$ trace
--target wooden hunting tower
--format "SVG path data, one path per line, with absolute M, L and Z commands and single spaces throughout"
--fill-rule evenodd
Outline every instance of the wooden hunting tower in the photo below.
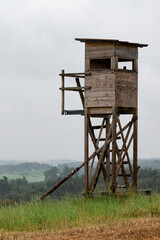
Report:
M 84 162 L 71 173 L 63 182 L 75 173 L 82 167 L 85 166 L 85 196 L 92 194 L 97 184 L 101 172 L 105 182 L 106 190 L 114 192 L 119 191 L 123 188 L 128 190 L 132 189 L 137 190 L 137 174 L 138 170 L 137 161 L 137 141 L 138 97 L 138 47 L 147 47 L 147 44 L 132 43 L 123 41 L 106 39 L 89 39 L 77 38 L 76 40 L 85 43 L 85 73 L 65 73 L 63 69 L 61 74 L 62 80 L 62 87 L 60 88 L 62 92 L 62 114 L 70 115 L 77 114 L 84 115 L 84 127 L 85 131 L 84 142 Z M 65 91 L 78 91 L 82 102 L 83 110 L 65 110 Z M 76 87 L 65 87 L 65 77 L 75 77 Z M 81 86 L 80 79 L 84 79 L 84 86 Z M 124 125 L 124 115 L 127 116 L 127 121 Z M 90 147 L 92 141 L 92 151 L 90 154 Z M 96 125 L 92 123 L 96 120 Z M 101 124 L 97 124 L 98 120 Z M 91 140 L 89 142 L 89 135 Z
M 85 114 L 85 194 L 92 193 L 96 186 L 100 173 L 102 172 L 108 190 L 116 191 L 116 189 L 124 188 L 128 189 L 133 188 L 137 191 L 137 173 L 138 169 L 137 162 L 137 141 L 138 87 L 138 47 L 146 47 L 146 44 L 131 43 L 117 40 L 99 39 L 75 39 L 85 43 L 85 72 L 90 73 L 85 76 L 84 112 Z M 95 148 L 94 156 L 89 156 L 88 139 L 89 133 Z M 130 121 L 123 127 L 121 124 L 120 117 L 121 114 L 125 114 L 131 117 Z M 102 124 L 99 126 L 92 126 L 91 121 L 92 117 L 102 118 Z M 94 174 L 91 174 L 91 170 L 96 155 L 98 159 L 97 164 Z M 122 177 L 125 185 L 118 185 L 117 177 Z M 133 157 L 129 158 L 129 149 L 132 143 L 132 151 Z M 100 128 L 97 139 L 95 136 L 94 130 Z M 99 141 L 104 141 L 103 145 L 99 148 Z M 101 138 L 103 130 L 105 129 L 105 137 Z M 91 165 L 88 164 L 92 157 Z M 121 143 L 117 142 L 121 138 Z

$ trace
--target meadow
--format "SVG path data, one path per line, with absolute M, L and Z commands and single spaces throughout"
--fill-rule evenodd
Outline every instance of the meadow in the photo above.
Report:
M 25 231 L 29 232 L 38 231 L 54 231 L 74 228 L 75 227 L 89 226 L 94 225 L 105 224 L 109 224 L 113 222 L 125 222 L 131 219 L 145 218 L 150 217 L 160 217 L 160 195 L 156 194 L 150 196 L 138 195 L 133 194 L 129 196 L 124 195 L 116 197 L 112 195 L 104 198 L 85 199 L 81 196 L 72 198 L 67 197 L 63 200 L 59 201 L 48 198 L 48 199 L 42 201 L 38 200 L 33 200 L 27 203 L 14 204 L 16 203 L 9 204 L 1 203 L 0 210 L 0 229 L 6 231 L 17 232 L 21 232 Z
M 24 175 L 25 177 L 27 180 L 27 181 L 32 183 L 33 182 L 40 182 L 45 180 L 44 172 L 43 168 L 42 170 L 37 170 L 27 171 L 27 175 L 23 174 L 23 171 L 22 173 L 20 172 L 1 174 L 0 175 L 0 179 L 3 179 L 4 174 L 8 179 L 8 180 L 17 179 L 22 179 Z M 48 170 L 47 168 L 46 170 Z

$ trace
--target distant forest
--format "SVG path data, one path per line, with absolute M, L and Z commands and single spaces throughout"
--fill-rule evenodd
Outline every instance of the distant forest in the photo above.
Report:
M 75 162 L 73 168 L 71 163 L 67 166 L 62 164 L 57 167 L 53 167 L 47 164 L 34 163 L 30 163 L 26 162 L 28 163 L 23 163 L 15 165 L 4 165 L 0 166 L 0 173 L 5 175 L 1 175 L 0 184 L 0 197 L 1 201 L 8 199 L 9 200 L 17 202 L 24 201 L 29 201 L 34 198 L 38 198 L 52 187 L 58 182 L 65 176 L 71 172 L 75 166 Z M 152 192 L 156 192 L 160 193 L 160 160 L 151 161 L 151 162 L 147 160 L 147 167 L 142 163 L 143 167 L 139 169 L 138 178 L 138 189 L 145 190 L 151 190 Z M 83 169 L 80 173 L 75 175 L 66 182 L 51 195 L 51 197 L 60 199 L 68 195 L 73 195 L 82 194 L 84 190 L 84 180 Z M 26 176 L 33 173 L 35 171 L 36 171 L 44 175 L 44 180 L 37 182 L 29 182 Z M 7 174 L 19 173 L 25 173 L 27 174 L 16 179 L 11 179 L 7 177 Z M 98 183 L 98 188 L 101 189 L 104 184 L 103 178 L 101 177 Z

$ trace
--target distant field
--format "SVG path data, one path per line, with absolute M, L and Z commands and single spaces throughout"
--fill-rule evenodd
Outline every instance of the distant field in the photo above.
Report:
M 37 170 L 27 171 L 23 176 L 23 173 L 8 173 L 0 174 L 0 179 L 4 178 L 2 177 L 5 176 L 10 180 L 12 179 L 23 178 L 24 175 L 28 181 L 29 182 L 37 182 L 44 181 L 45 178 L 44 173 L 45 170 L 44 169 L 42 170 Z M 47 168 L 46 170 L 48 170 Z

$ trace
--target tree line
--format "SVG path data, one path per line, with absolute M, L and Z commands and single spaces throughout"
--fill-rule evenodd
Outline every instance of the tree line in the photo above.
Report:
M 45 181 L 41 182 L 29 183 L 25 177 L 13 180 L 8 180 L 6 176 L 2 177 L 4 178 L 0 180 L 0 199 L 7 199 L 12 200 L 16 202 L 25 201 L 30 201 L 31 199 L 39 197 L 45 193 L 65 176 L 70 173 L 74 169 L 66 166 L 62 169 L 55 167 L 51 168 L 51 169 L 44 172 L 45 176 Z M 156 192 L 160 193 L 160 170 L 156 169 L 147 168 L 143 168 L 139 170 L 138 179 L 138 189 L 145 190 L 151 190 L 152 192 Z M 69 195 L 73 195 L 82 194 L 84 190 L 84 174 L 76 174 L 71 178 L 59 187 L 51 196 L 52 198 L 56 198 L 60 199 L 64 197 L 68 194 Z M 99 185 L 103 184 L 103 178 L 101 177 L 99 181 Z

